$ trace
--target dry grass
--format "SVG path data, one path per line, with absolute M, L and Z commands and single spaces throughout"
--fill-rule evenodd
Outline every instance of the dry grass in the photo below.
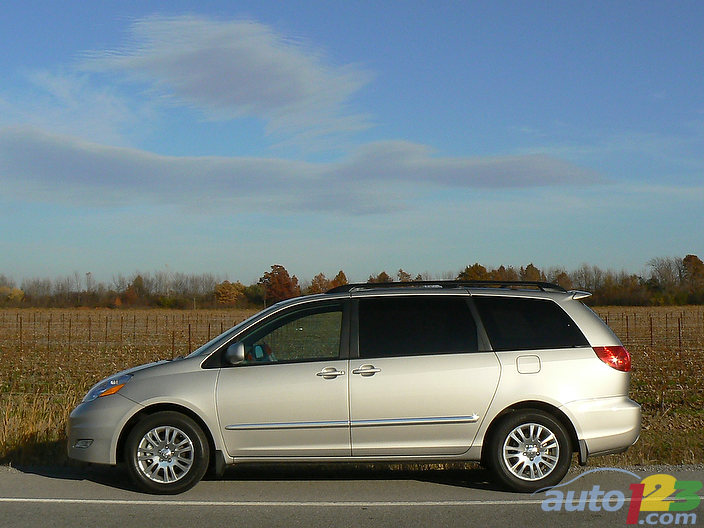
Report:
M 68 414 L 95 382 L 117 371 L 139 364 L 184 354 L 243 319 L 252 312 L 206 310 L 182 312 L 163 310 L 112 311 L 108 310 L 0 310 L 0 410 L 2 417 L 0 436 L 0 463 L 19 465 L 66 464 L 64 429 Z M 701 380 L 704 369 L 704 307 L 623 308 L 613 307 L 596 310 L 623 340 L 633 357 L 631 397 L 643 405 L 643 430 L 640 441 L 625 454 L 591 459 L 590 463 L 605 465 L 662 463 L 701 463 L 704 459 L 704 385 Z
M 704 462 L 704 388 L 703 375 L 704 369 L 704 306 L 684 307 L 604 307 L 595 309 L 625 344 L 632 356 L 633 366 L 630 396 L 643 406 L 643 428 L 639 442 L 624 454 L 591 459 L 590 463 L 608 466 L 628 464 L 653 464 L 657 463 L 690 464 Z
M 0 432 L 0 464 L 67 464 L 65 449 L 65 428 L 68 415 L 92 385 L 115 372 L 137 365 L 185 354 L 253 313 L 246 310 L 206 310 L 183 312 L 164 310 L 132 310 L 128 311 L 51 309 L 47 310 L 0 310 L 0 411 L 2 415 L 2 428 Z

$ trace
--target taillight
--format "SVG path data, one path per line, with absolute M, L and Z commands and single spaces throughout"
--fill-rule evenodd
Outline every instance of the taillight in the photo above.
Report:
M 614 369 L 625 372 L 629 372 L 631 369 L 631 357 L 627 350 L 622 346 L 607 346 L 603 347 L 592 347 L 599 359 Z

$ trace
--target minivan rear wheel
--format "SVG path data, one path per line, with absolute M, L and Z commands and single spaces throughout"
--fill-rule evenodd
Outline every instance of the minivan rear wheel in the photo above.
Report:
M 125 448 L 125 456 L 128 472 L 132 480 L 139 489 L 148 493 L 167 494 L 175 494 L 188 490 L 201 480 L 207 469 L 209 458 L 209 447 L 208 442 L 201 428 L 190 418 L 177 412 L 165 411 L 148 416 L 136 424 L 127 437 Z
M 522 410 L 507 414 L 495 428 L 491 437 L 487 461 L 495 476 L 499 482 L 512 490 L 522 492 L 530 492 L 555 485 L 563 479 L 570 467 L 572 451 L 570 436 L 561 422 L 548 413 L 538 410 Z

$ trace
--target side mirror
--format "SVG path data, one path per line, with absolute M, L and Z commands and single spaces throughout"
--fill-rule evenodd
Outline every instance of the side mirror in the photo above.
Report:
M 226 364 L 232 366 L 240 364 L 244 362 L 245 358 L 245 348 L 244 343 L 240 342 L 236 342 L 228 346 L 228 347 L 224 355 L 224 359 Z

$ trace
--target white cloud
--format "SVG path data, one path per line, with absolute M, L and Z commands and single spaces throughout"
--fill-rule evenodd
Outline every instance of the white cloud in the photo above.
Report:
M 426 146 L 403 142 L 383 142 L 366 145 L 349 159 L 327 163 L 317 163 L 268 158 L 222 157 L 186 157 L 164 156 L 136 149 L 101 145 L 69 137 L 50 134 L 28 127 L 8 127 L 0 130 L 0 181 L 6 190 L 31 200 L 103 207 L 143 203 L 165 204 L 207 211 L 211 209 L 240 211 L 265 209 L 306 212 L 315 211 L 335 211 L 352 214 L 388 212 L 407 207 L 433 189 L 523 188 L 550 185 L 598 183 L 599 176 L 560 160 L 544 156 L 516 156 L 484 158 L 445 158 L 434 156 Z
M 402 141 L 385 141 L 375 143 L 362 147 L 352 160 L 338 169 L 340 176 L 366 180 L 392 180 L 400 182 L 474 188 L 517 187 L 569 184 L 585 184 L 598 182 L 602 179 L 598 174 L 557 159 L 539 154 L 516 156 L 507 156 L 459 158 L 436 157 L 428 146 Z
M 237 200 L 241 196 L 263 194 L 265 186 L 274 186 L 284 192 L 294 180 L 301 182 L 310 177 L 311 171 L 306 163 L 252 158 L 185 157 L 163 156 L 135 149 L 101 145 L 67 137 L 47 134 L 27 127 L 17 127 L 0 130 L 0 159 L 3 178 L 10 184 L 25 188 L 41 199 L 89 205 L 122 205 L 133 202 L 152 202 L 174 204 L 183 204 L 203 198 L 219 201 Z M 237 192 L 231 199 L 225 193 Z
M 633 181 L 663 182 L 668 181 L 693 183 L 699 181 L 704 167 L 704 159 L 701 155 L 704 145 L 704 121 L 695 121 L 681 125 L 680 130 L 671 130 L 667 132 L 659 132 L 630 130 L 617 132 L 586 132 L 567 127 L 549 133 L 545 131 L 541 132 L 540 139 L 535 148 L 522 149 L 521 153 L 540 152 L 595 167 L 608 166 L 611 174 L 620 176 L 619 180 L 630 177 Z M 571 136 L 572 140 L 565 140 Z
M 10 93 L 5 93 L 0 100 L 0 127 L 19 124 L 33 126 L 59 134 L 67 134 L 89 138 L 94 141 L 123 145 L 128 143 L 126 137 L 134 134 L 134 126 L 138 123 L 143 126 L 151 121 L 153 114 L 149 104 L 134 102 L 109 85 L 99 86 L 93 83 L 87 74 L 63 70 L 36 70 L 25 75 L 26 84 Z
M 366 118 L 349 112 L 347 106 L 352 96 L 370 80 L 370 73 L 352 65 L 336 66 L 321 52 L 299 41 L 284 37 L 269 26 L 250 20 L 221 21 L 197 16 L 164 17 L 154 16 L 138 20 L 131 25 L 130 40 L 122 49 L 90 53 L 80 66 L 85 70 L 121 74 L 132 80 L 147 83 L 165 98 L 200 110 L 210 119 L 218 120 L 249 116 L 265 118 L 271 131 L 322 134 L 360 129 L 367 126 Z

